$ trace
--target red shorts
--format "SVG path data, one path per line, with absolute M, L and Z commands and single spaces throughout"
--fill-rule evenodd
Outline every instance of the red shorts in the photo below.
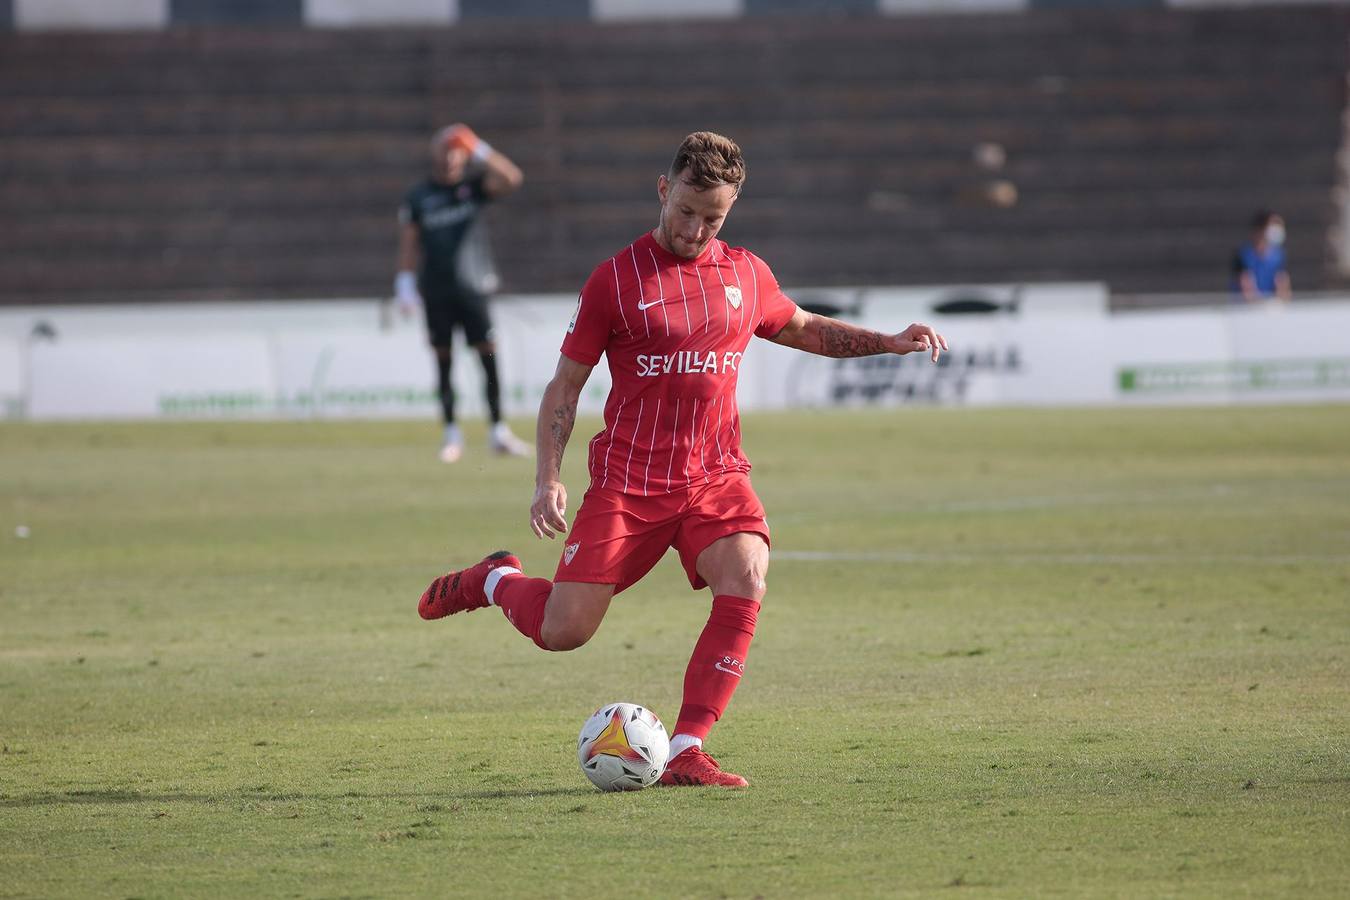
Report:
M 707 585 L 695 570 L 698 554 L 720 538 L 741 532 L 759 534 L 768 545 L 770 538 L 764 510 L 745 473 L 730 473 L 712 482 L 661 495 L 640 496 L 594 487 L 588 490 L 565 541 L 563 553 L 553 581 L 616 584 L 616 594 L 636 583 L 654 567 L 670 547 L 677 549 L 692 588 L 701 589 Z

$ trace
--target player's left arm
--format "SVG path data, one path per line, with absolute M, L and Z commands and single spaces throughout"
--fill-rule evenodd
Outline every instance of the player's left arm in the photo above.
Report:
M 400 212 L 400 223 L 394 287 L 394 299 L 401 314 L 406 317 L 422 304 L 417 282 L 416 270 L 419 263 L 420 237 L 419 227 L 412 219 L 409 209 L 406 205 Z
M 858 357 L 889 353 L 900 355 L 916 352 L 930 353 L 933 361 L 937 361 L 942 351 L 949 349 L 946 339 L 929 325 L 916 322 L 898 334 L 886 334 L 857 326 L 798 308 L 784 327 L 769 339 L 779 344 L 823 356 L 837 358 Z

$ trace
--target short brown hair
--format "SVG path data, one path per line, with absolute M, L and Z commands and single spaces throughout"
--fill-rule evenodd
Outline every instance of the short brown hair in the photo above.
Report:
M 729 138 L 712 132 L 701 131 L 689 134 L 682 142 L 670 166 L 668 177 L 672 181 L 687 169 L 688 173 L 685 180 L 699 191 L 727 184 L 735 187 L 738 195 L 746 179 L 746 166 L 739 146 Z

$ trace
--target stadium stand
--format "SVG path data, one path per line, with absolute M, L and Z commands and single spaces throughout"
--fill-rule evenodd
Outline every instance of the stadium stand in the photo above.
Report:
M 1291 268 L 1301 289 L 1342 286 L 1329 246 L 1345 96 L 1350 9 L 1340 5 L 1290 8 L 1054 10 L 968 16 L 763 16 L 730 21 L 596 25 L 583 21 L 475 21 L 437 30 L 184 27 L 138 32 L 7 32 L 0 42 L 0 303 L 380 295 L 392 277 L 396 203 L 423 169 L 426 137 L 445 121 L 464 120 L 522 164 L 527 186 L 490 217 L 506 289 L 513 291 L 575 291 L 593 265 L 651 223 L 655 179 L 680 136 L 699 127 L 723 131 L 740 141 L 751 164 L 747 195 L 725 237 L 755 248 L 789 284 L 903 284 L 975 281 L 1103 280 L 1123 291 L 1224 290 L 1228 255 L 1256 206 L 1277 207 L 1290 223 Z M 1001 146 L 1007 162 L 991 171 L 973 156 L 979 144 Z

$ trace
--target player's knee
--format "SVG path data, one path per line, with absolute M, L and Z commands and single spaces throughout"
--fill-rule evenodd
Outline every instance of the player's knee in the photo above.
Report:
M 762 600 L 766 592 L 766 567 L 754 560 L 748 560 L 733 568 L 712 586 L 715 593 L 743 597 L 757 601 Z
M 587 643 L 596 631 L 595 627 L 583 622 L 565 622 L 552 625 L 546 620 L 541 630 L 541 638 L 548 648 L 555 651 L 568 651 L 577 649 Z
M 741 579 L 734 592 L 728 591 L 734 596 L 744 597 L 758 602 L 762 600 L 766 593 L 766 582 L 762 575 L 750 575 Z
M 742 560 L 737 576 L 745 593 L 739 595 L 758 601 L 762 600 L 766 592 L 766 583 L 768 564 L 768 551 L 765 545 L 757 541 L 752 545 L 754 549 L 747 553 Z

